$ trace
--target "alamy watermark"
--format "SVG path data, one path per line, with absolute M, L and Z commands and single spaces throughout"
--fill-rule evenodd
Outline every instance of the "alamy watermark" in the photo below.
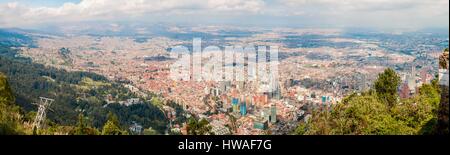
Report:
M 258 90 L 264 92 L 271 91 L 275 89 L 279 79 L 278 76 L 278 66 L 279 62 L 278 57 L 278 46 L 257 46 L 249 44 L 244 47 L 242 46 L 225 46 L 221 48 L 217 46 L 210 46 L 203 48 L 201 47 L 202 43 L 201 38 L 194 38 L 193 41 L 192 52 L 186 46 L 176 46 L 171 49 L 169 57 L 178 60 L 170 66 L 170 79 L 177 81 L 213 81 L 218 82 L 223 81 L 254 82 L 258 83 Z

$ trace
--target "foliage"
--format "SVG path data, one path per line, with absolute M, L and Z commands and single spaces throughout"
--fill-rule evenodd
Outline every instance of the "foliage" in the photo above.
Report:
M 437 123 L 433 130 L 433 134 L 446 135 L 450 134 L 449 133 L 449 87 L 444 85 L 441 85 L 440 87 L 441 99 L 440 104 L 438 110 Z
M 300 123 L 302 124 L 298 124 L 300 125 L 295 129 L 294 134 L 297 135 L 305 135 L 307 130 L 307 125 L 304 123 Z
M 12 93 L 7 80 L 5 76 L 1 73 L 0 74 L 0 135 L 21 134 L 23 134 L 23 129 L 21 121 L 22 116 L 20 112 L 20 108 L 14 105 L 14 97 Z
M 378 99 L 385 104 L 386 104 L 390 107 L 392 107 L 397 101 L 398 96 L 397 91 L 397 89 L 401 81 L 399 76 L 393 69 L 389 68 L 384 71 L 384 72 L 379 74 L 377 79 L 374 84 L 374 87 L 377 94 Z
M 110 112 L 108 115 L 108 120 L 103 127 L 102 131 L 102 135 L 126 135 L 128 134 L 127 131 L 121 130 L 119 126 L 119 122 L 117 118 L 117 116 Z
M 79 114 L 78 118 L 78 122 L 76 128 L 69 133 L 72 135 L 98 135 L 99 133 L 99 131 L 98 130 L 87 125 L 87 123 L 85 123 L 85 116 L 84 118 L 83 114 Z
M 163 106 L 163 102 L 162 99 L 161 99 L 158 97 L 153 97 L 151 100 L 151 101 L 153 104 L 154 105 L 158 107 L 162 107 Z
M 166 124 L 168 124 L 168 120 L 165 118 L 164 113 L 151 103 L 144 103 L 140 104 L 135 104 L 128 106 L 124 106 L 117 104 L 112 104 L 108 105 L 106 109 L 103 109 L 112 112 L 117 115 L 117 118 L 120 123 L 119 124 L 123 126 L 128 126 L 132 125 L 132 121 L 134 121 L 139 124 L 143 126 L 145 128 L 151 127 L 161 133 L 166 129 Z M 101 119 L 101 117 L 96 116 L 92 119 Z
M 111 111 L 119 116 L 119 123 L 125 126 L 129 125 L 134 121 L 140 124 L 145 128 L 151 127 L 160 132 L 165 129 L 165 125 L 168 121 L 164 116 L 163 112 L 157 107 L 148 102 L 141 104 L 126 106 L 121 105 L 117 103 L 110 104 L 106 106 L 106 96 L 109 95 L 113 96 L 115 101 L 123 101 L 130 98 L 138 97 L 119 83 L 109 81 L 103 76 L 94 73 L 80 72 L 71 72 L 64 70 L 46 66 L 23 60 L 13 56 L 16 54 L 6 55 L 0 54 L 0 72 L 7 74 L 11 90 L 11 96 L 16 98 L 15 103 L 23 109 L 26 114 L 23 121 L 32 121 L 34 118 L 33 111 L 37 110 L 36 106 L 29 103 L 38 103 L 40 96 L 56 99 L 51 108 L 54 110 L 47 113 L 47 118 L 59 126 L 76 126 L 78 121 L 77 116 L 80 110 L 84 111 L 83 114 L 91 121 L 92 128 L 101 128 L 107 121 L 106 115 Z M 15 53 L 15 50 L 0 45 L 4 49 L 5 53 Z M 46 131 L 41 133 L 53 134 Z M 54 127 L 55 130 L 60 127 Z
M 438 114 L 436 122 L 435 121 L 436 125 L 435 125 L 432 133 L 435 134 L 444 135 L 448 135 L 449 133 L 449 86 L 444 84 L 437 87 L 439 87 L 439 91 L 441 95 L 441 99 L 440 104 L 438 110 Z M 439 58 L 439 64 L 440 64 L 439 68 L 445 69 L 449 69 L 449 51 L 447 47 Z M 438 85 L 439 84 L 435 84 L 434 86 Z
M 102 130 L 102 135 L 126 135 L 126 131 L 122 131 L 118 126 L 111 121 L 107 121 Z
M 447 66 L 449 62 L 449 51 L 447 47 L 442 54 L 442 55 L 439 56 L 439 68 L 445 69 L 449 67 L 450 66 Z
M 144 129 L 143 134 L 146 135 L 159 135 L 159 133 L 155 130 L 150 127 L 151 128 Z
M 171 101 L 169 102 L 168 102 L 167 106 L 174 108 L 176 113 L 176 118 L 173 123 L 175 123 L 179 124 L 183 123 L 187 121 L 186 115 L 186 111 L 184 111 L 183 107 L 180 105 L 172 101 Z
M 210 126 L 208 121 L 206 119 L 202 119 L 199 121 L 193 117 L 192 116 L 189 120 L 187 127 L 187 131 L 189 135 L 212 135 L 213 133 L 211 131 L 212 127 Z
M 379 91 L 370 91 L 359 94 L 352 94 L 341 100 L 341 102 L 334 106 L 331 111 L 314 111 L 312 117 L 309 122 L 300 124 L 294 132 L 294 134 L 307 135 L 323 134 L 326 135 L 335 134 L 340 135 L 344 134 L 357 135 L 401 135 L 424 134 L 431 134 L 433 129 L 436 124 L 437 111 L 440 101 L 440 97 L 439 88 L 433 84 L 425 84 L 419 88 L 419 93 L 408 99 L 403 99 L 393 102 L 399 104 L 387 104 L 397 94 L 391 90 L 395 84 L 389 85 L 386 79 L 397 80 L 396 74 L 388 70 L 378 76 L 381 78 L 376 81 Z M 392 88 L 381 88 L 381 86 L 388 87 Z

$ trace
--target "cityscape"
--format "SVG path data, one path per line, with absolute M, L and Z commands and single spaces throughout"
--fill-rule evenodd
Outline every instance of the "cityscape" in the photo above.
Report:
M 415 28 L 384 28 L 398 25 L 383 25 L 381 29 L 360 27 L 351 21 L 346 23 L 354 26 L 301 26 L 295 22 L 276 26 L 251 23 L 239 25 L 234 23 L 183 23 L 185 15 L 172 17 L 175 22 L 160 21 L 156 22 L 114 21 L 111 17 L 123 18 L 122 10 L 138 13 L 149 4 L 175 10 L 195 4 L 200 8 L 213 6 L 222 10 L 210 14 L 226 19 L 221 15 L 229 10 L 239 12 L 261 12 L 260 5 L 285 3 L 326 6 L 335 4 L 309 4 L 305 1 L 290 0 L 279 2 L 253 0 L 216 3 L 208 1 L 205 7 L 198 2 L 174 7 L 170 4 L 146 3 L 139 7 L 132 3 L 106 11 L 102 10 L 103 5 L 89 8 L 97 0 L 86 0 L 64 3 L 59 7 L 46 6 L 39 9 L 32 3 L 26 5 L 0 0 L 0 9 L 7 8 L 0 17 L 0 33 L 1 51 L 0 74 L 10 86 L 0 86 L 0 95 L 12 94 L 16 104 L 23 109 L 18 115 L 21 134 L 63 135 L 89 134 L 170 135 L 258 135 L 333 134 L 421 134 L 425 122 L 442 118 L 436 112 L 443 103 L 447 105 L 446 118 L 448 135 L 448 96 L 441 87 L 439 94 L 423 94 L 429 88 L 432 93 L 436 92 L 432 86 L 437 80 L 440 86 L 448 87 L 448 7 L 442 8 L 443 15 L 438 13 L 431 19 L 420 17 L 409 24 Z M 408 116 L 422 112 L 420 116 L 411 116 L 419 125 L 407 125 L 406 129 L 397 126 L 386 132 L 375 132 L 381 129 L 348 132 L 340 131 L 327 132 L 314 128 L 320 125 L 309 125 L 324 116 L 326 120 L 340 113 L 335 110 L 351 111 L 352 107 L 343 110 L 343 106 L 356 104 L 355 95 L 370 101 L 373 90 L 381 98 L 378 83 L 383 75 L 388 75 L 390 68 L 398 78 L 398 85 L 389 93 L 397 95 L 393 102 L 387 99 L 387 105 L 395 104 L 394 112 L 408 111 Z M 198 80 L 193 73 L 206 72 L 217 68 L 224 73 L 218 76 L 220 80 Z M 185 63 L 184 70 L 186 79 L 182 80 L 172 77 L 175 65 Z M 428 4 L 417 4 L 419 9 L 423 10 L 443 5 L 448 6 L 448 1 L 434 0 Z M 227 50 L 227 46 L 251 47 L 257 54 L 243 54 L 237 52 L 238 48 Z M 23 22 L 9 17 L 15 11 L 25 11 L 16 18 L 36 17 L 36 21 Z M 266 67 L 258 63 L 266 60 L 275 75 L 264 74 L 258 69 Z M 208 55 L 203 51 L 209 46 L 218 47 L 216 53 L 219 57 Z M 182 46 L 189 50 L 186 55 L 178 56 L 174 49 Z M 85 14 L 77 7 L 88 9 L 99 9 Z M 214 21 L 208 16 L 200 16 L 198 20 Z M 151 13 L 160 14 L 157 7 L 147 10 Z M 35 73 L 28 72 L 25 66 L 34 66 Z M 414 110 L 400 108 L 410 103 Z M 165 16 L 149 15 L 157 21 Z M 409 120 L 392 115 L 396 121 Z M 369 25 L 376 21 L 387 22 L 375 17 Z M 344 12 L 347 7 L 335 3 Z M 239 70 L 249 76 L 239 77 Z M 267 12 L 284 13 L 268 8 Z M 33 12 L 46 17 L 40 20 Z M 399 12 L 395 18 L 401 18 L 404 12 Z M 236 19 L 250 18 L 245 14 Z M 80 17 L 69 13 L 81 12 Z M 89 21 L 79 21 L 80 18 L 89 18 Z M 192 14 L 203 14 L 207 9 Z M 368 5 L 381 3 L 367 1 Z M 386 102 L 380 98 L 376 103 Z M 407 25 L 409 21 L 399 20 Z M 2 92 L 11 89 L 12 93 Z M 217 63 L 209 66 L 207 62 Z M 275 56 L 270 50 L 276 50 Z M 202 41 L 196 45 L 196 40 Z M 10 130 L 5 127 L 5 133 Z

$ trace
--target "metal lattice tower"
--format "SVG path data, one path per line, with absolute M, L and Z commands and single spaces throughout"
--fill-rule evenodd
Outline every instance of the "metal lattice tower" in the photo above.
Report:
M 38 105 L 38 111 L 34 120 L 33 124 L 33 128 L 40 129 L 42 121 L 46 119 L 46 109 L 51 105 L 54 100 L 54 99 L 47 98 L 43 97 L 40 97 L 40 103 L 34 105 Z

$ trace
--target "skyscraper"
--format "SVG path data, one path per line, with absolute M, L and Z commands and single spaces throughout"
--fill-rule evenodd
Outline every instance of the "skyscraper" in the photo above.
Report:
M 276 115 L 277 115 L 276 110 L 276 105 L 274 104 L 271 105 L 271 109 L 270 122 L 272 123 L 276 123 L 277 122 Z
M 240 112 L 242 116 L 245 116 L 247 113 L 247 105 L 245 101 L 242 101 L 240 105 Z
M 239 109 L 238 108 L 239 104 L 238 106 L 239 100 L 237 98 L 233 98 L 232 101 L 233 112 L 238 112 Z

